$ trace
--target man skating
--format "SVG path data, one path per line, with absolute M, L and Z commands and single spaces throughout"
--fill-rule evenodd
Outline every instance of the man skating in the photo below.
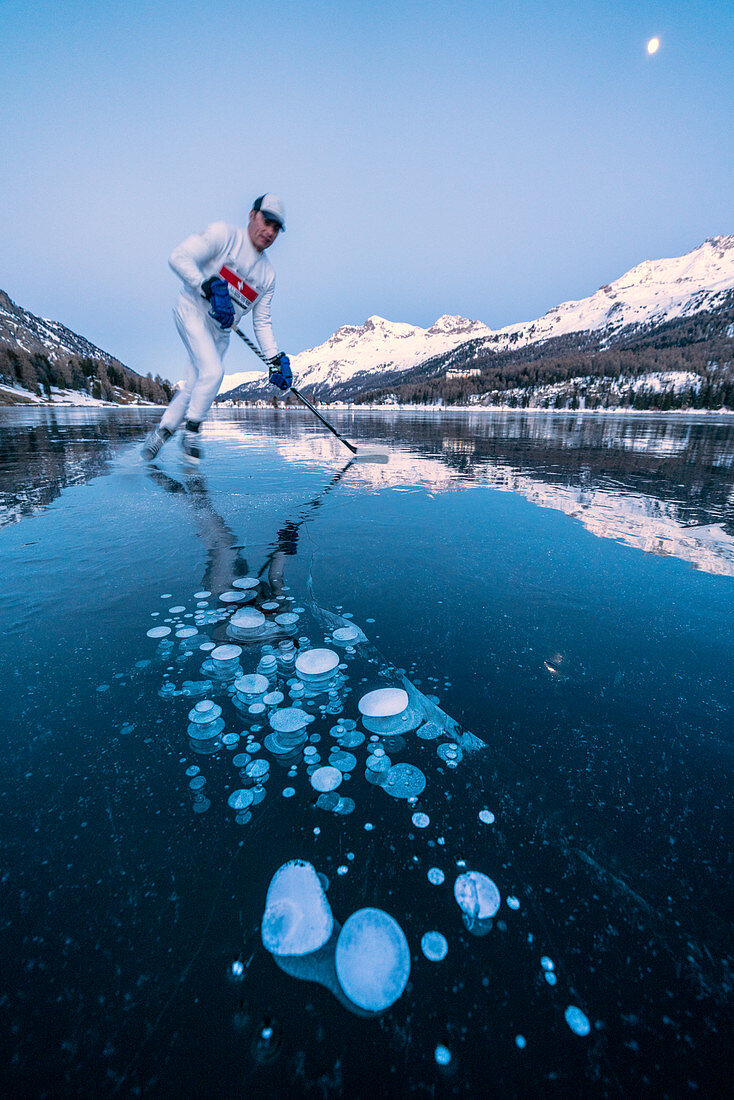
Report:
M 238 325 L 245 313 L 252 312 L 254 332 L 261 350 L 270 363 L 270 381 L 284 392 L 290 387 L 292 380 L 289 357 L 278 351 L 271 327 L 271 305 L 275 284 L 275 272 L 264 253 L 286 227 L 283 203 L 276 195 L 266 194 L 255 200 L 245 229 L 219 222 L 209 226 L 204 233 L 191 236 L 175 249 L 169 259 L 170 266 L 184 283 L 173 310 L 175 324 L 190 357 L 186 380 L 171 400 L 159 424 L 146 438 L 141 453 L 148 462 L 155 458 L 162 447 L 182 423 L 181 448 L 187 461 L 198 462 L 201 457 L 200 428 L 219 389 L 224 373 L 222 360 L 228 346 L 232 327 Z

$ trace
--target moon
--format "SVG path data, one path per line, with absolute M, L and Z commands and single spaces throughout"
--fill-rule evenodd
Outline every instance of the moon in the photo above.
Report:
M 652 55 L 656 53 L 660 46 L 660 41 L 658 37 L 652 37 L 647 43 L 647 51 L 648 55 Z

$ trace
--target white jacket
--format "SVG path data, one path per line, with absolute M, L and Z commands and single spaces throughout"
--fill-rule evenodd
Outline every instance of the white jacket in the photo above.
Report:
M 223 331 L 209 313 L 211 305 L 201 294 L 201 283 L 213 275 L 218 275 L 224 266 L 248 286 L 247 297 L 230 291 L 235 317 L 234 324 L 238 325 L 244 315 L 252 310 L 254 332 L 261 350 L 267 358 L 272 358 L 278 351 L 271 324 L 271 302 L 275 286 L 275 273 L 266 255 L 253 247 L 246 229 L 219 222 L 210 225 L 203 233 L 190 236 L 174 249 L 169 259 L 170 266 L 185 284 L 180 296 L 195 304 L 219 334 Z

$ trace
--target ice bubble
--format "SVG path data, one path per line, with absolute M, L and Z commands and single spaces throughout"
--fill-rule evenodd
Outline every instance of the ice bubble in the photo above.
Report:
M 341 876 L 348 874 L 348 865 L 340 865 L 337 869 L 337 874 Z
M 363 716 L 370 718 L 380 718 L 391 717 L 401 714 L 407 709 L 409 702 L 407 692 L 400 688 L 380 688 L 367 693 L 358 701 L 358 709 Z
M 445 873 L 439 868 L 433 867 L 428 870 L 427 875 L 429 882 L 434 885 L 440 885 L 444 883 L 445 879 Z
M 575 1006 L 569 1006 L 566 1010 L 564 1014 L 566 1022 L 573 1033 L 581 1037 L 587 1036 L 590 1032 L 590 1023 L 588 1017 L 583 1013 L 581 1009 Z
M 232 760 L 234 766 L 239 769 L 243 769 L 250 761 L 251 757 L 249 753 L 243 752 L 234 756 Z
M 331 791 L 320 795 L 316 802 L 317 807 L 328 812 L 333 812 L 334 808 L 338 805 L 341 800 L 340 797 L 336 791 Z
M 542 956 L 540 961 L 542 969 L 546 971 L 552 971 L 555 969 L 555 965 L 553 961 L 547 956 Z
M 171 598 L 172 594 L 170 593 L 163 593 L 165 594 L 161 594 L 160 598 L 163 599 L 167 599 Z
M 229 750 L 233 750 L 238 744 L 240 739 L 238 734 L 233 732 L 224 735 L 222 738 L 222 744 Z
M 222 715 L 222 708 L 211 700 L 204 699 L 199 702 L 189 711 L 188 716 L 189 722 L 197 725 L 206 725 L 215 721 Z
M 365 742 L 365 735 L 353 728 L 352 730 L 346 730 L 339 738 L 339 742 L 342 748 L 347 749 L 355 748 Z
M 282 796 L 285 798 L 292 798 L 295 794 L 295 789 L 292 787 L 285 787 L 282 792 Z
M 483 921 L 492 918 L 499 909 L 501 898 L 495 883 L 487 876 L 477 871 L 469 871 L 458 876 L 454 885 L 454 896 L 463 913 L 475 920 Z
M 195 627 L 182 627 L 176 630 L 175 636 L 180 639 L 192 638 L 198 634 L 198 629 Z
M 238 645 L 224 644 L 215 648 L 210 655 L 212 660 L 222 662 L 233 662 L 239 659 L 242 653 L 242 648 Z
M 280 626 L 285 627 L 290 627 L 295 625 L 299 619 L 299 615 L 293 612 L 287 612 L 276 615 L 273 620 Z
M 254 608 L 247 607 L 238 610 L 230 620 L 230 624 L 238 629 L 238 631 L 244 634 L 248 633 L 257 634 L 261 633 L 266 621 L 265 617 L 261 612 Z
M 450 1050 L 444 1044 L 438 1044 L 435 1049 L 434 1055 L 436 1063 L 443 1066 L 449 1065 L 452 1057 Z
M 440 933 L 436 931 L 432 931 L 424 934 L 421 940 L 421 948 L 425 957 L 432 961 L 440 961 L 445 958 L 448 950 L 448 944 L 446 938 Z
M 306 682 L 329 676 L 336 672 L 339 661 L 338 655 L 331 650 L 323 649 L 312 649 L 300 654 L 295 661 L 295 667 L 299 676 Z
M 284 701 L 284 694 L 279 691 L 273 691 L 264 695 L 262 701 L 266 706 L 270 707 L 277 706 Z
M 269 611 L 277 610 L 279 606 L 278 601 L 266 601 L 261 604 L 261 606 L 264 610 Z
M 241 812 L 247 809 L 253 802 L 253 794 L 251 790 L 245 789 L 237 789 L 228 797 L 228 805 L 237 812 Z
M 345 993 L 358 1007 L 375 1012 L 385 1010 L 400 997 L 407 983 L 410 971 L 410 953 L 405 935 L 397 922 L 384 911 L 374 908 L 356 910 L 345 922 L 337 941 L 335 960 L 337 977 Z
M 508 907 L 512 910 L 517 910 L 520 908 L 520 904 L 519 899 L 514 896 L 508 896 L 506 899 L 506 903 Z
M 168 609 L 170 614 L 176 614 L 185 611 L 185 605 L 177 605 Z
M 270 765 L 268 761 L 264 759 L 258 758 L 246 765 L 245 772 L 248 777 L 254 780 L 259 780 L 268 775 L 270 769 Z
M 193 791 L 199 791 L 206 785 L 206 781 L 205 777 L 201 775 L 197 775 L 192 778 L 189 783 L 189 788 Z
M 390 767 L 384 786 L 386 792 L 396 798 L 410 798 L 415 797 L 422 793 L 426 785 L 426 779 L 424 774 L 420 769 L 413 765 L 405 763 L 400 763 Z
M 463 759 L 463 753 L 460 747 L 456 743 L 446 742 L 437 747 L 437 755 L 442 759 L 450 766 L 455 766 Z
M 420 812 L 417 812 L 412 815 L 412 823 L 416 828 L 425 829 L 430 823 L 430 819 L 428 815 Z
M 266 676 L 256 673 L 244 675 L 235 680 L 234 686 L 237 691 L 245 695 L 262 695 L 267 692 L 270 685 Z M 220 647 L 223 648 L 234 648 L 238 649 L 241 647 Z
M 167 626 L 157 626 L 147 631 L 147 636 L 151 638 L 161 638 L 165 637 L 171 633 L 171 628 Z
M 233 581 L 232 584 L 233 589 L 246 590 L 258 587 L 259 583 L 258 578 L 250 576 L 239 578 Z
M 220 593 L 219 598 L 221 602 L 226 604 L 237 603 L 242 603 L 254 598 L 255 593 L 251 591 L 243 591 L 239 589 L 231 589 Z
M 436 739 L 442 735 L 443 731 L 439 725 L 436 722 L 430 721 L 425 723 L 416 731 L 418 737 L 424 740 L 432 740 Z
M 211 591 L 203 590 L 198 592 L 194 593 L 194 599 L 201 600 L 206 599 L 211 595 Z
M 544 971 L 544 977 L 547 983 L 551 986 L 555 986 L 557 982 L 557 977 L 555 973 L 551 971 Z
M 479 812 L 479 818 L 483 823 L 488 824 L 492 824 L 495 820 L 495 816 L 492 812 L 487 809 L 484 809 Z
M 333 809 L 334 813 L 341 816 L 347 816 L 354 812 L 355 806 L 354 800 L 348 797 L 344 796 L 339 798 L 338 802 Z
M 332 751 L 328 762 L 334 767 L 337 768 L 342 772 L 351 772 L 357 766 L 357 758 L 351 753 L 344 751 Z
M 526 1045 L 526 1040 L 524 1036 L 520 1034 L 515 1037 L 515 1043 L 517 1047 L 521 1050 L 525 1049 Z
M 343 779 L 342 772 L 335 767 L 327 766 L 318 768 L 311 776 L 310 780 L 312 787 L 316 790 L 323 793 L 336 790 L 340 785 Z
M 299 708 L 285 708 L 275 711 L 270 715 L 269 720 L 271 726 L 276 732 L 290 734 L 301 731 L 311 721 L 311 716 Z
M 330 907 L 314 867 L 308 862 L 301 860 L 292 860 L 280 867 L 271 880 L 266 897 L 266 905 L 261 927 L 262 940 L 266 949 L 276 955 L 303 956 L 321 948 L 330 938 L 334 922 Z
M 196 776 L 200 773 L 200 767 L 196 765 L 192 765 L 186 769 L 185 775 L 190 778 Z

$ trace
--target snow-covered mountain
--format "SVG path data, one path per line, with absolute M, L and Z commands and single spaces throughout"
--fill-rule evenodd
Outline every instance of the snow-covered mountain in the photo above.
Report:
M 321 394 L 342 382 L 364 378 L 366 384 L 379 385 L 379 376 L 401 373 L 471 340 L 492 353 L 513 350 L 575 332 L 593 333 L 603 342 L 612 341 L 622 332 L 644 325 L 654 325 L 716 307 L 734 287 L 734 235 L 713 237 L 683 256 L 643 262 L 585 299 L 560 303 L 536 320 L 513 324 L 498 330 L 462 317 L 442 316 L 428 329 L 372 316 L 362 326 L 343 325 L 323 344 L 294 356 L 293 368 L 299 387 L 313 386 Z M 239 396 L 251 395 L 264 384 L 261 371 L 225 376 L 220 393 L 245 385 Z
M 40 352 L 46 355 L 52 363 L 67 359 L 71 356 L 97 359 L 108 365 L 119 365 L 119 360 L 57 321 L 41 318 L 17 305 L 4 291 L 0 290 L 0 343 L 31 353 Z
M 658 324 L 715 307 L 734 286 L 734 235 L 709 238 L 694 250 L 680 257 L 642 262 L 610 284 L 605 285 L 586 299 L 565 302 L 551 309 L 538 320 L 508 326 L 495 333 L 490 339 L 495 350 L 504 350 L 580 331 L 593 332 L 613 338 L 618 332 L 631 326 Z

